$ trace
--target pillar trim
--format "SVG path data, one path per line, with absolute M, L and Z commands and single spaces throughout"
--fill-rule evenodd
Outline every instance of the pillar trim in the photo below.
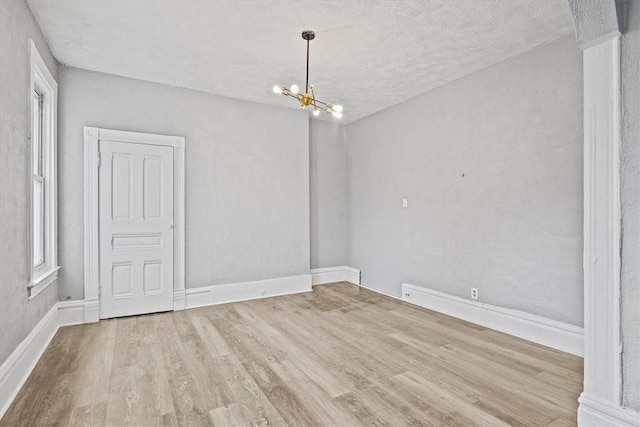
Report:
M 584 390 L 579 399 L 578 422 L 579 426 L 617 426 L 636 425 L 635 414 L 621 407 L 622 382 L 621 361 L 622 349 L 620 315 L 621 219 L 620 194 L 621 97 L 620 77 L 620 33 L 616 32 L 585 46 L 583 50 L 584 68 L 584 295 L 585 299 L 584 312 Z

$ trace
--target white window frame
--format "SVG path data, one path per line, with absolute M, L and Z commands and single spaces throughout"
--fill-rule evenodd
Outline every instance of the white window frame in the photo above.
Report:
M 57 106 L 58 90 L 56 82 L 37 49 L 34 43 L 30 38 L 29 43 L 30 72 L 29 99 L 29 155 L 28 186 L 29 190 L 28 209 L 28 279 L 29 300 L 33 298 L 39 293 L 56 280 L 59 268 L 57 249 Z M 34 240 L 34 180 L 39 179 L 34 172 L 36 162 L 41 162 L 41 174 L 44 182 L 43 191 L 44 219 L 43 223 L 44 233 L 44 261 L 35 267 L 33 262 Z M 41 145 L 42 149 L 41 158 L 37 158 L 33 145 L 34 139 L 33 131 L 34 127 L 34 92 L 42 95 L 41 107 L 42 121 Z

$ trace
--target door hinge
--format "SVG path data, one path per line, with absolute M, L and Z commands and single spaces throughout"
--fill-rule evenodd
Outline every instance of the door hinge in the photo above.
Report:
M 101 285 L 98 285 L 98 297 L 101 298 Z
M 97 164 L 99 168 L 101 165 L 101 152 L 98 152 L 97 155 Z

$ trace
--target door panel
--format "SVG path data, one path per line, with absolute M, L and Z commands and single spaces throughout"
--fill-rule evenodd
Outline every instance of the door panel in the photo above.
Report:
M 99 147 L 102 159 L 99 175 L 100 268 L 100 318 L 106 318 L 172 310 L 173 304 L 173 147 L 105 141 L 99 141 Z
M 130 262 L 123 262 L 121 263 L 113 263 L 110 287 L 112 297 L 115 299 L 128 298 L 132 296 L 132 270 Z
M 145 221 L 161 220 L 162 216 L 162 187 L 163 169 L 162 158 L 158 156 L 153 156 L 145 155 L 143 160 L 144 194 L 143 210 Z
M 163 265 L 161 261 L 145 261 L 144 264 L 143 285 L 145 295 L 154 295 L 162 292 L 163 286 L 163 278 L 162 273 Z
M 131 218 L 132 190 L 131 157 L 128 153 L 113 153 L 111 157 L 112 172 L 111 176 L 112 208 L 112 220 L 119 222 L 131 222 Z

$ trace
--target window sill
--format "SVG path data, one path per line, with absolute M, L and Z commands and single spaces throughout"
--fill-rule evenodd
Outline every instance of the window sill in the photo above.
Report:
M 59 266 L 48 270 L 38 275 L 31 283 L 28 288 L 29 295 L 28 299 L 31 300 L 45 289 L 52 283 L 56 280 L 58 275 L 58 271 L 61 267 Z

